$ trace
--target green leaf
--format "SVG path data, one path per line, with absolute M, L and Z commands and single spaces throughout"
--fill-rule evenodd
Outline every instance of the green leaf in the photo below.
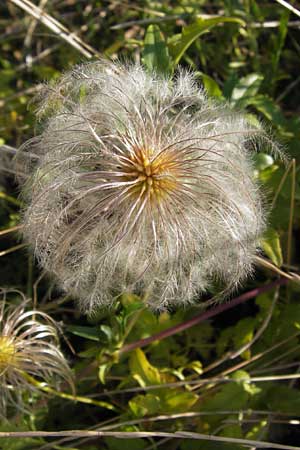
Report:
M 281 385 L 277 383 L 273 383 L 269 388 L 265 390 L 263 398 L 267 407 L 270 411 L 274 411 L 291 414 L 299 415 L 300 405 L 300 394 L 298 389 L 294 389 L 287 386 Z
M 146 441 L 142 439 L 122 439 L 114 438 L 108 437 L 110 438 L 105 438 L 105 443 L 107 446 L 109 450 L 123 450 L 127 448 L 131 450 L 142 450 L 147 446 L 147 441 Z M 139 429 L 134 429 L 136 430 L 131 430 L 134 431 L 139 431 Z M 107 448 L 105 447 L 100 446 L 102 447 L 100 448 Z M 126 431 L 128 430 L 123 430 Z
M 101 364 L 98 369 L 98 375 L 100 382 L 104 385 L 106 381 L 106 377 L 107 373 L 110 369 L 112 364 L 109 362 L 107 363 Z
M 251 428 L 247 433 L 245 437 L 247 439 L 253 439 L 251 440 L 260 439 L 266 439 L 267 437 L 268 424 L 268 420 L 267 419 L 263 419 Z
M 99 345 L 91 344 L 93 345 L 84 350 L 76 354 L 81 358 L 94 358 L 98 356 L 99 352 Z
M 164 37 L 158 25 L 150 25 L 147 29 L 144 41 L 144 47 L 142 55 L 142 61 L 149 71 L 153 71 L 164 74 L 169 74 L 171 67 L 171 61 L 169 55 L 169 51 Z
M 230 404 L 230 409 L 234 410 L 241 409 L 246 409 L 249 395 L 239 383 L 230 382 L 222 387 L 212 398 L 208 398 L 202 407 L 202 411 L 227 410 Z
M 184 369 L 190 369 L 194 371 L 199 375 L 201 375 L 203 372 L 203 367 L 201 362 L 197 360 L 193 361 L 192 361 L 185 366 Z
M 252 106 L 263 115 L 267 119 L 274 125 L 281 127 L 285 126 L 286 120 L 279 106 L 269 97 L 265 95 L 257 95 L 254 97 L 248 99 L 248 105 Z
M 169 40 L 169 50 L 175 64 L 178 64 L 180 60 L 185 52 L 194 41 L 203 34 L 209 31 L 216 26 L 222 23 L 236 23 L 241 25 L 245 25 L 245 22 L 238 18 L 230 17 L 215 17 L 217 18 L 203 19 L 199 18 L 192 24 L 182 28 L 182 33 L 174 36 Z
M 162 408 L 165 413 L 178 413 L 188 411 L 196 403 L 198 399 L 197 395 L 191 392 L 187 392 L 175 390 L 168 390 L 170 391 L 165 391 L 164 395 L 161 396 L 163 400 L 162 401 Z
M 256 321 L 253 317 L 247 317 L 242 319 L 238 322 L 234 328 L 233 341 L 235 350 L 239 349 L 250 342 L 253 338 Z M 245 351 L 240 355 L 245 359 L 250 359 L 251 355 L 251 350 L 249 349 Z
M 202 411 L 223 411 L 232 410 L 247 409 L 250 399 L 261 391 L 250 381 L 250 376 L 246 371 L 238 370 L 231 377 L 237 381 L 235 382 L 230 382 L 220 387 L 219 391 L 212 396 L 205 399 L 202 405 Z M 222 414 L 214 417 L 212 415 L 209 419 L 210 423 L 214 426 L 223 419 Z
M 139 383 L 143 387 L 148 385 L 161 384 L 161 377 L 160 373 L 157 368 L 151 365 L 143 351 L 140 349 L 136 349 L 131 355 L 129 363 L 130 369 L 134 377 Z
M 252 379 L 251 378 L 247 372 L 243 370 L 237 370 L 232 376 L 232 378 L 238 381 L 243 387 L 246 392 L 252 396 L 261 392 L 261 389 L 257 387 L 254 383 L 250 381 Z
M 208 75 L 201 72 L 200 71 L 200 75 L 206 91 L 207 91 L 208 95 L 212 97 L 222 98 L 223 97 L 222 92 L 215 80 Z
M 217 353 L 220 357 L 229 346 L 233 344 L 235 350 L 239 350 L 243 346 L 247 344 L 252 340 L 256 323 L 256 319 L 251 317 L 247 317 L 242 319 L 234 326 L 225 328 L 221 333 L 216 345 Z M 249 359 L 251 356 L 250 348 L 240 355 L 245 359 Z
M 220 357 L 222 356 L 225 351 L 228 347 L 232 339 L 234 327 L 228 327 L 223 330 L 222 330 L 220 335 L 218 339 L 216 344 L 216 348 L 217 356 Z
M 153 415 L 159 413 L 161 410 L 161 404 L 160 399 L 157 395 L 151 394 L 144 395 L 139 395 L 135 397 L 129 401 L 129 406 L 134 415 L 138 417 L 143 417 L 147 415 Z
M 95 341 L 99 341 L 100 339 L 99 332 L 97 328 L 96 327 L 82 326 L 73 325 L 69 325 L 67 328 L 68 332 L 69 331 L 73 334 L 87 339 Z
M 257 93 L 261 85 L 263 78 L 260 74 L 252 73 L 240 79 L 236 84 L 232 91 L 231 97 L 230 101 L 234 106 L 243 107 L 247 106 L 248 104 L 253 98 Z
M 279 235 L 277 231 L 271 228 L 269 228 L 265 234 L 262 240 L 262 247 L 267 256 L 268 256 L 275 265 L 279 267 L 282 265 L 283 261 L 282 253 Z

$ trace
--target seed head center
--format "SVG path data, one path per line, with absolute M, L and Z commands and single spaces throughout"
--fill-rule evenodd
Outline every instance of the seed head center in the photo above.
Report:
M 164 196 L 171 190 L 174 188 L 174 178 L 172 181 L 172 170 L 170 170 L 170 162 L 168 158 L 164 157 L 155 157 L 153 150 L 135 149 L 134 155 L 131 155 L 132 169 L 128 175 L 128 179 L 134 178 L 134 185 L 132 191 L 137 195 L 150 195 L 150 198 L 160 199 Z
M 7 336 L 0 336 L 0 371 L 1 371 L 6 368 L 10 365 L 14 363 L 13 362 L 15 358 L 16 349 L 12 339 Z
M 153 184 L 155 180 L 155 175 L 151 162 L 147 157 L 143 155 L 142 165 L 138 168 L 138 178 L 141 182 L 149 187 L 153 186 Z

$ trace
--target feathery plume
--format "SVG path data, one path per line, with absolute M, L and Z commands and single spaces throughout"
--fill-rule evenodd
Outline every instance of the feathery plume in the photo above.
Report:
M 41 265 L 54 274 L 62 287 L 79 297 L 82 309 L 89 312 L 99 305 L 110 305 L 115 297 L 125 290 L 147 295 L 147 303 L 158 309 L 189 303 L 216 284 L 223 293 L 232 290 L 251 273 L 253 261 L 265 223 L 260 190 L 252 177 L 253 170 L 252 155 L 258 144 L 273 145 L 262 127 L 250 123 L 244 115 L 209 99 L 197 85 L 192 74 L 181 70 L 174 81 L 155 74 L 149 74 L 139 65 L 134 65 L 99 61 L 75 67 L 53 85 L 46 86 L 41 94 L 37 115 L 44 120 L 42 134 L 23 145 L 20 154 L 30 153 L 35 155 L 30 177 L 24 192 L 27 196 L 28 206 L 24 214 L 25 237 L 33 246 Z
M 24 410 L 23 397 L 25 393 L 31 393 L 37 390 L 30 380 L 30 375 L 38 381 L 48 382 L 52 386 L 54 381 L 63 380 L 73 387 L 71 371 L 65 359 L 58 346 L 57 326 L 51 317 L 42 312 L 26 309 L 28 302 L 21 292 L 22 302 L 18 305 L 8 304 L 6 297 L 6 291 L 2 291 L 2 298 L 0 302 L 0 417 L 5 418 L 9 407 L 11 406 Z

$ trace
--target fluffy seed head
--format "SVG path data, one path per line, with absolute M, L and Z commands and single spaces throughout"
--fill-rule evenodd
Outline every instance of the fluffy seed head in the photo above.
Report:
M 198 295 L 217 285 L 223 293 L 235 288 L 251 271 L 260 236 L 264 229 L 264 216 L 260 192 L 252 177 L 252 154 L 259 143 L 268 144 L 268 137 L 260 126 L 249 123 L 245 116 L 210 100 L 197 85 L 192 74 L 181 71 L 173 82 L 155 74 L 149 74 L 140 66 L 100 61 L 76 67 L 51 86 L 46 86 L 40 98 L 38 114 L 44 120 L 41 134 L 24 145 L 19 155 L 30 153 L 33 164 L 30 168 L 30 177 L 24 190 L 29 204 L 24 214 L 25 236 L 34 247 L 41 265 L 54 274 L 62 287 L 79 297 L 83 310 L 90 311 L 100 305 L 110 305 L 115 297 L 125 290 L 147 294 L 147 301 L 152 307 L 160 309 L 173 305 L 191 302 Z
M 9 407 L 14 407 L 24 410 L 23 394 L 31 393 L 36 389 L 30 381 L 29 376 L 33 376 L 36 380 L 53 384 L 54 381 L 63 380 L 73 387 L 71 372 L 65 359 L 58 346 L 57 328 L 54 321 L 45 313 L 27 309 L 28 302 L 24 297 L 19 305 L 9 305 L 6 299 L 6 293 L 2 292 L 3 296 L 0 302 L 0 418 L 5 418 Z
M 16 350 L 13 342 L 12 339 L 6 336 L 0 336 L 0 371 L 3 371 L 8 367 L 14 364 Z

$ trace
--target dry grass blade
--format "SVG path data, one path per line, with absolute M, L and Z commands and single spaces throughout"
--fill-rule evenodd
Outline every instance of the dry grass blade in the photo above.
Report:
M 25 247 L 28 245 L 26 244 L 19 244 L 17 245 L 12 247 L 6 250 L 4 250 L 0 252 L 0 257 L 4 256 L 15 251 Z
M 84 42 L 77 36 L 65 27 L 65 26 L 28 0 L 8 0 L 14 4 L 33 17 L 38 20 L 44 25 L 66 42 L 79 51 L 81 54 L 90 59 L 94 56 L 100 56 L 98 52 L 93 48 Z
M 190 439 L 217 442 L 224 442 L 243 446 L 247 448 L 255 446 L 257 448 L 263 448 L 267 449 L 271 447 L 275 450 L 300 450 L 300 447 L 278 444 L 272 442 L 251 440 L 246 439 L 232 438 L 196 433 L 186 431 L 174 432 L 176 433 L 158 431 L 148 432 L 143 431 L 139 432 L 122 432 L 74 430 L 68 430 L 64 431 L 55 431 L 49 432 L 45 431 L 13 432 L 0 432 L 0 438 L 15 437 L 15 438 L 34 437 L 63 437 L 61 436 L 78 438 L 82 437 L 93 438 L 113 437 L 120 439 L 152 438 L 159 437 L 175 439 Z
M 3 230 L 0 231 L 0 236 L 2 236 L 19 230 L 23 228 L 23 226 L 21 225 L 16 225 L 16 226 Z
M 289 10 L 299 17 L 300 17 L 300 11 L 291 5 L 291 4 L 284 0 L 275 0 L 275 1 L 283 6 L 287 9 Z

